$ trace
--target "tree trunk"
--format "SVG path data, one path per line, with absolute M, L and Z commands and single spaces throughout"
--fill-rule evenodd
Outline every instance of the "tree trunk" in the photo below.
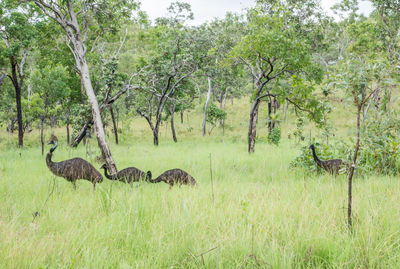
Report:
M 86 94 L 92 109 L 92 116 L 93 120 L 99 148 L 100 148 L 103 157 L 109 168 L 111 175 L 116 175 L 117 171 L 116 165 L 113 159 L 108 145 L 105 136 L 103 125 L 101 118 L 99 106 L 92 85 L 90 78 L 89 71 L 87 64 L 83 56 L 84 54 L 82 51 L 82 57 L 80 63 L 81 76 L 84 86 L 86 90 Z
M 221 93 L 220 98 L 220 109 L 223 110 L 223 103 L 225 95 L 224 93 Z M 224 123 L 223 118 L 222 120 L 221 118 L 219 122 L 221 127 L 222 125 L 223 127 Z
M 117 130 L 118 130 L 119 124 L 119 119 L 120 113 L 119 115 L 119 110 L 117 107 L 116 112 L 117 112 L 116 123 Z
M 206 132 L 206 127 L 207 111 L 210 99 L 211 91 L 212 90 L 211 79 L 212 78 L 208 77 L 208 81 L 209 87 L 207 94 L 207 97 L 204 111 L 203 128 L 202 135 L 205 136 Z
M 69 123 L 70 125 L 69 112 L 66 117 L 66 121 L 67 137 L 67 144 L 70 145 L 70 136 Z
M 17 63 L 15 58 L 11 56 L 10 62 L 11 60 L 12 72 L 12 79 L 16 94 L 17 117 L 18 127 L 18 143 L 19 147 L 23 147 L 23 134 L 24 136 L 23 129 L 22 115 L 21 96 L 21 89 L 22 83 L 18 81 L 17 72 Z
M 84 104 L 85 100 L 85 89 L 82 77 L 82 74 L 81 77 L 81 104 Z
M 183 110 L 181 110 L 180 113 L 181 124 L 183 124 Z
M 159 144 L 158 128 L 156 129 L 154 129 L 153 132 L 153 144 L 156 146 L 160 145 Z
M 172 107 L 170 107 L 171 121 L 171 129 L 173 137 L 174 142 L 176 143 L 177 142 L 176 131 L 175 133 L 174 122 L 174 114 L 176 105 L 174 101 Z
M 286 105 L 284 107 L 284 117 L 283 121 L 286 122 L 287 111 L 288 109 L 289 103 L 286 99 Z
M 16 121 L 15 119 L 11 119 L 10 121 L 9 119 L 9 123 L 7 129 L 7 130 L 9 134 L 13 134 L 15 127 L 15 125 L 14 127 Z
M 51 118 L 51 128 L 54 128 L 55 124 L 55 115 L 52 115 Z
M 352 227 L 352 182 L 354 171 L 356 164 L 358 153 L 360 145 L 360 120 L 362 108 L 362 105 L 358 105 L 357 124 L 357 140 L 355 150 L 353 157 L 352 164 L 350 168 L 348 180 L 348 225 L 351 230 Z
M 6 74 L 1 74 L 0 77 L 0 87 L 2 85 L 6 77 Z
M 271 99 L 268 103 L 268 133 L 270 133 L 272 129 L 272 119 L 271 117 L 272 113 L 272 104 Z
M 116 123 L 114 114 L 113 109 L 111 104 L 110 107 L 110 112 L 112 120 L 114 132 L 116 145 L 117 143 L 118 145 L 118 131 Z
M 260 101 L 257 97 L 253 102 L 250 112 L 249 132 L 248 133 L 248 151 L 249 153 L 253 153 L 254 151 L 256 135 L 256 126 L 258 115 L 258 110 Z
M 45 118 L 43 115 L 41 118 L 40 130 L 41 136 L 41 150 L 43 156 L 44 154 L 44 139 L 43 135 L 44 129 L 44 124 Z

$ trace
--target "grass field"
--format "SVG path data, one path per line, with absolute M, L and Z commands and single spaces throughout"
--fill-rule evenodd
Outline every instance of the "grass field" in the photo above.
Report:
M 37 131 L 26 136 L 26 148 L 21 150 L 14 148 L 16 137 L 9 137 L 2 131 L 0 140 L 0 268 L 315 268 L 400 268 L 400 183 L 398 178 L 374 176 L 354 179 L 354 230 L 351 234 L 346 227 L 347 184 L 345 176 L 336 177 L 311 175 L 300 170 L 289 170 L 289 164 L 299 152 L 295 141 L 286 138 L 293 126 L 293 117 L 282 125 L 282 143 L 277 147 L 260 142 L 256 144 L 256 154 L 248 155 L 246 141 L 249 104 L 247 98 L 228 105 L 228 120 L 224 138 L 220 129 L 215 129 L 211 136 L 201 137 L 201 109 L 193 111 L 183 124 L 177 123 L 179 143 L 173 144 L 168 126 L 162 127 L 160 146 L 154 147 L 149 129 L 144 120 L 137 118 L 123 128 L 120 145 L 114 145 L 112 136 L 108 138 L 118 169 L 134 166 L 146 171 L 150 169 L 155 176 L 168 169 L 178 167 L 188 171 L 198 182 L 197 188 L 175 187 L 170 191 L 165 183 L 156 184 L 138 183 L 133 186 L 105 179 L 93 192 L 91 182 L 81 180 L 76 191 L 66 179 L 54 177 L 45 165 L 45 156 L 41 156 Z M 88 157 L 84 145 L 76 149 L 67 148 L 62 129 L 55 129 L 61 144 L 54 154 L 53 161 L 59 161 L 77 156 L 85 158 L 98 167 L 95 157 L 99 155 L 94 138 L 90 143 Z M 340 109 L 333 112 L 339 132 L 345 134 L 349 124 Z M 259 133 L 262 137 L 266 131 L 265 123 L 260 115 Z M 210 176 L 210 153 L 212 159 L 213 187 Z M 40 215 L 34 218 L 32 214 L 37 211 Z

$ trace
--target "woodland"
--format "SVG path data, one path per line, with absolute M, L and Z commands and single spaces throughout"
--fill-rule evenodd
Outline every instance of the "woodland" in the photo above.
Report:
M 328 15 L 318 0 L 255 0 L 251 8 L 197 25 L 190 24 L 194 17 L 190 4 L 182 1 L 171 2 L 165 16 L 151 20 L 137 0 L 0 0 L 0 268 L 380 268 L 400 268 L 400 212 L 397 206 L 400 202 L 400 121 L 399 117 L 400 49 L 400 0 L 369 0 L 374 10 L 367 16 L 359 13 L 359 0 L 340 0 L 332 8 L 335 16 Z

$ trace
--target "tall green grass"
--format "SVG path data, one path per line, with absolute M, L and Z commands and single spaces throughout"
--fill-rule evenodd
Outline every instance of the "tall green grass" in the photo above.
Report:
M 119 168 L 134 166 L 157 175 L 168 169 L 179 167 L 189 172 L 199 182 L 197 187 L 175 187 L 170 190 L 166 184 L 137 183 L 130 185 L 105 179 L 94 192 L 90 181 L 79 181 L 77 191 L 63 178 L 54 177 L 47 168 L 37 141 L 37 133 L 29 134 L 26 139 L 28 146 L 21 150 L 15 149 L 4 133 L 0 157 L 0 268 L 303 268 L 400 268 L 400 209 L 400 184 L 398 178 L 373 176 L 354 179 L 354 231 L 349 233 L 346 224 L 347 183 L 345 177 L 318 176 L 288 169 L 289 164 L 298 153 L 294 141 L 284 138 L 279 148 L 258 142 L 255 154 L 248 155 L 246 143 L 247 102 L 243 101 L 228 107 L 232 112 L 225 135 L 221 137 L 221 130 L 215 130 L 212 136 L 200 137 L 201 111 L 194 111 L 184 124 L 177 123 L 179 143 L 171 142 L 169 129 L 162 129 L 160 147 L 154 147 L 151 143 L 152 137 L 144 121 L 135 119 L 129 129 L 123 127 L 122 144 L 116 145 L 109 139 L 113 155 Z M 64 137 L 60 136 L 60 147 L 55 151 L 53 159 L 58 161 L 77 156 L 83 157 L 99 167 L 94 158 L 99 154 L 93 139 L 87 156 L 85 146 L 70 150 L 63 142 Z M 212 159 L 213 187 L 210 178 L 210 153 Z M 283 128 L 283 134 L 291 129 L 290 121 Z M 260 118 L 260 133 L 265 132 Z M 57 128 L 56 133 L 61 136 L 63 130 Z M 35 218 L 32 214 L 37 211 L 40 215 Z

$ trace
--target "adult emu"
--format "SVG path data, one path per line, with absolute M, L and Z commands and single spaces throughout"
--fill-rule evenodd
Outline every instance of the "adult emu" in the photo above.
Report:
M 180 169 L 172 169 L 166 171 L 152 181 L 151 176 L 152 176 L 150 171 L 148 172 L 149 180 L 152 183 L 158 183 L 162 181 L 170 185 L 170 188 L 172 188 L 174 184 L 185 185 L 191 185 L 193 186 L 197 184 L 195 179 L 190 175 L 186 172 Z
M 146 181 L 150 180 L 151 176 L 151 172 L 149 171 L 148 170 L 147 175 L 142 171 L 134 167 L 129 167 L 124 169 L 120 171 L 114 176 L 109 175 L 108 172 L 108 168 L 106 164 L 103 164 L 100 168 L 104 169 L 104 173 L 105 177 L 111 180 L 116 180 L 121 181 L 126 183 L 130 183 L 137 182 L 142 180 L 146 180 Z
M 54 175 L 58 176 L 63 177 L 68 181 L 72 182 L 74 189 L 76 189 L 76 180 L 80 179 L 84 179 L 92 182 L 95 190 L 96 183 L 99 183 L 103 181 L 103 177 L 90 163 L 85 160 L 81 158 L 74 158 L 59 162 L 52 162 L 52 156 L 54 151 L 57 147 L 57 139 L 54 135 L 50 138 L 50 142 L 48 143 L 53 145 L 46 157 L 46 163 L 49 169 Z
M 325 161 L 319 159 L 317 155 L 316 154 L 315 147 L 313 144 L 309 147 L 312 151 L 314 160 L 317 164 L 319 166 L 325 170 L 326 171 L 332 174 L 339 174 L 339 170 L 340 170 L 342 166 L 346 166 L 347 164 L 340 159 L 325 160 Z

